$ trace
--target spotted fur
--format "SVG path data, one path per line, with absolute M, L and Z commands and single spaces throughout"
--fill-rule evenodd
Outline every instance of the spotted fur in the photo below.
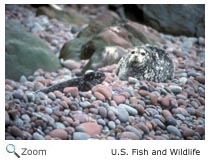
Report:
M 67 87 L 76 87 L 81 91 L 87 91 L 92 89 L 92 87 L 103 82 L 105 78 L 105 74 L 102 72 L 97 71 L 95 72 L 90 72 L 81 77 L 71 79 L 57 84 L 51 86 L 44 89 L 38 91 L 40 91 L 46 93 L 52 92 L 56 90 L 63 91 L 64 88 Z
M 134 77 L 140 80 L 147 80 L 157 82 L 163 82 L 169 79 L 169 80 L 173 78 L 174 72 L 174 64 L 172 60 L 166 52 L 162 49 L 155 46 L 147 45 L 143 45 L 145 46 L 139 46 L 135 47 L 128 52 L 128 54 L 123 57 L 118 63 L 117 73 L 120 79 L 123 80 L 127 80 L 129 76 Z

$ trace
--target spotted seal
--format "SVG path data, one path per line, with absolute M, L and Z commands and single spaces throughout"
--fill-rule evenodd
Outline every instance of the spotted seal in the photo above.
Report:
M 56 90 L 63 91 L 64 88 L 67 87 L 76 87 L 80 90 L 78 91 L 87 91 L 92 89 L 92 87 L 103 82 L 105 79 L 105 74 L 103 72 L 97 71 L 96 72 L 92 71 L 94 72 L 89 72 L 85 74 L 81 77 L 74 78 L 51 86 L 37 91 L 37 92 L 41 92 L 39 91 L 46 93 L 52 92 Z
M 133 48 L 129 50 L 128 54 L 121 58 L 119 62 L 118 61 L 117 73 L 120 79 L 123 80 L 127 80 L 129 76 L 134 77 L 140 80 L 145 80 L 157 82 L 163 82 L 169 79 L 169 80 L 173 78 L 174 74 L 174 64 L 171 57 L 162 49 L 156 46 L 154 46 L 147 44 L 148 45 L 138 46 Z

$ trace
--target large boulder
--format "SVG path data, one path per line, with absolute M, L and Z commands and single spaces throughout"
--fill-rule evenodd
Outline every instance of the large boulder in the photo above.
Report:
M 5 27 L 5 55 L 6 53 L 5 60 L 6 78 L 12 79 L 15 80 L 19 80 L 20 76 L 23 75 L 27 76 L 31 74 L 36 70 L 40 68 L 41 68 L 47 71 L 52 71 L 57 70 L 60 66 L 59 60 L 53 53 L 49 48 L 45 42 L 36 36 L 33 35 L 25 31 L 25 29 L 19 22 L 8 20 L 6 20 Z
M 89 69 L 95 69 L 104 66 L 109 63 L 103 61 L 108 59 L 102 55 L 105 54 L 112 53 L 112 55 L 116 64 L 119 60 L 119 56 L 125 52 L 121 53 L 122 51 L 114 46 L 118 46 L 123 49 L 132 48 L 133 46 L 137 46 L 145 44 L 154 44 L 159 45 L 164 44 L 164 40 L 163 40 L 158 32 L 151 28 L 135 22 L 129 21 L 122 24 L 109 25 L 105 25 L 99 22 L 94 22 L 90 24 L 90 25 L 80 32 L 75 40 L 72 40 L 63 46 L 60 54 L 60 58 L 78 60 L 78 58 L 83 59 L 90 59 L 87 65 L 84 67 L 83 72 Z M 121 52 L 118 55 L 118 49 Z M 114 47 L 115 48 L 105 48 L 108 47 Z
M 39 7 L 37 10 L 37 15 L 45 15 L 49 17 L 49 18 L 53 18 L 57 19 L 66 23 L 75 24 L 81 25 L 86 24 L 88 23 L 88 19 L 87 19 L 83 16 L 77 13 L 76 12 L 76 11 L 69 10 L 67 11 L 61 10 L 57 10 L 51 7 Z
M 205 36 L 205 5 L 191 4 L 187 4 L 183 5 L 179 4 L 148 4 L 146 5 L 124 5 L 125 11 L 127 17 L 136 21 L 143 23 L 152 27 L 163 33 L 167 33 L 175 35 L 200 36 Z

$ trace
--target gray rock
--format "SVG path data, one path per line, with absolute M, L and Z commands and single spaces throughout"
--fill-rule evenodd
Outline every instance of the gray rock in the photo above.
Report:
M 125 122 L 124 123 L 128 121 L 129 119 L 129 115 L 126 109 L 122 107 L 118 107 L 118 112 L 117 116 L 121 122 Z
M 205 36 L 205 5 L 201 4 L 202 5 L 192 4 L 185 5 L 177 4 L 162 4 L 156 5 L 158 4 L 150 5 L 152 4 L 148 5 L 136 5 L 136 9 L 138 13 L 142 13 L 142 17 L 138 15 L 134 15 L 134 8 L 131 8 L 130 12 L 128 7 L 126 10 L 127 14 L 129 12 L 133 16 L 139 21 L 144 21 L 145 24 L 149 25 L 158 30 L 162 32 L 169 33 L 174 35 L 178 35 L 199 36 Z M 184 22 L 182 23 L 176 23 L 178 22 Z
M 66 128 L 64 124 L 60 122 L 56 122 L 55 125 L 57 129 L 65 129 Z
M 121 104 L 117 107 L 126 109 L 126 110 L 130 115 L 134 115 L 133 116 L 138 114 L 138 111 L 134 108 L 125 104 Z
M 165 126 L 159 119 L 155 118 L 156 119 L 152 119 L 152 123 L 153 122 L 159 126 L 160 128 L 165 129 Z
M 102 125 L 103 126 L 107 125 L 106 124 L 105 120 L 104 120 L 100 118 L 100 119 L 97 120 L 98 124 Z
M 172 116 L 167 116 L 166 119 L 166 123 L 167 125 L 171 125 L 176 126 L 177 124 L 176 119 Z
M 34 135 L 31 137 L 35 140 L 45 140 L 45 138 L 40 134 L 36 132 L 32 134 Z
M 169 88 L 173 93 L 177 94 L 181 92 L 182 90 L 182 88 L 180 86 L 170 85 Z
M 128 127 L 127 125 L 125 129 L 128 131 L 135 133 L 138 137 L 140 139 L 142 139 L 142 136 L 143 132 L 142 131 L 137 129 L 134 127 L 129 125 Z
M 23 126 L 24 123 L 22 119 L 18 118 L 17 117 L 14 121 L 14 125 L 19 128 L 23 127 Z
M 99 109 L 99 114 L 104 118 L 108 117 L 107 116 L 107 109 L 104 107 L 99 107 L 98 111 Z
M 22 121 L 29 122 L 31 121 L 30 117 L 26 114 L 24 114 L 20 117 L 24 120 Z
M 176 117 L 181 120 L 184 121 L 185 119 L 185 117 L 181 114 L 176 114 Z
M 75 140 L 86 140 L 90 138 L 90 135 L 86 134 L 88 133 L 80 132 L 74 132 L 73 135 L 72 139 Z
M 6 20 L 5 35 L 5 47 L 6 51 L 5 62 L 5 72 L 6 78 L 9 78 L 15 80 L 19 80 L 19 79 L 22 75 L 27 76 L 31 74 L 36 70 L 40 68 L 49 71 L 57 70 L 60 66 L 59 60 L 58 59 L 51 51 L 48 46 L 44 41 L 37 37 L 27 32 L 21 24 L 17 22 L 9 20 Z
M 111 129 L 113 129 L 117 126 L 116 125 L 113 121 L 109 121 L 108 123 L 108 127 Z
M 5 113 L 5 124 L 6 126 L 10 124 L 10 118 L 6 110 Z
M 167 130 L 168 132 L 180 137 L 182 136 L 181 132 L 179 131 L 177 127 L 170 125 L 168 127 L 167 125 Z
M 79 103 L 82 108 L 86 108 L 91 106 L 91 103 L 87 101 L 84 101 Z

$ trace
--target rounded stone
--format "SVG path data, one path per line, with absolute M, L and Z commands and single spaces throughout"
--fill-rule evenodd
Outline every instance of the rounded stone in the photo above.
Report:
M 27 114 L 23 114 L 21 117 L 23 121 L 28 122 L 32 121 L 31 120 L 30 118 Z
M 124 104 L 120 104 L 118 107 L 118 108 L 122 108 L 126 109 L 127 112 L 131 115 L 137 115 L 138 113 L 138 111 L 134 108 L 128 105 Z
M 34 132 L 32 136 L 33 140 L 45 140 L 45 139 L 42 135 L 37 132 L 35 132 L 35 134 Z
M 171 112 L 167 110 L 163 110 L 162 115 L 163 113 L 164 118 L 169 117 L 167 116 L 172 116 Z
M 113 111 L 109 110 L 107 116 L 109 119 L 114 121 L 116 118 L 116 117 Z
M 112 121 L 110 121 L 108 122 L 108 126 L 111 130 L 112 129 L 116 128 L 116 124 Z
M 145 110 L 144 111 L 144 107 L 140 104 L 135 104 L 133 105 L 132 105 L 137 111 L 139 115 L 143 115 Z
M 166 119 L 166 123 L 167 125 L 171 125 L 176 126 L 177 124 L 177 123 L 176 119 L 172 116 L 167 116 Z
M 70 94 L 74 97 L 77 97 L 79 93 L 79 92 L 77 87 L 67 87 L 65 88 L 64 88 L 63 92 L 66 93 L 72 93 Z
M 142 139 L 142 134 L 144 133 L 140 130 L 139 130 L 136 128 L 130 125 L 129 125 L 125 127 L 126 130 L 134 133 L 138 136 L 138 139 Z
M 20 130 L 22 129 L 17 128 L 19 127 L 13 126 L 10 128 L 10 132 L 13 136 L 22 138 L 23 140 L 24 134 L 23 136 L 23 131 Z
M 161 98 L 160 102 L 162 106 L 166 107 L 166 108 L 170 106 L 170 97 L 168 96 L 164 96 L 166 97 Z
M 49 134 L 52 138 L 55 138 L 64 139 L 64 140 L 68 138 L 68 133 L 63 129 L 56 129 L 52 130 Z
M 86 140 L 90 138 L 90 135 L 86 134 L 88 133 L 80 132 L 74 132 L 73 135 L 72 139 L 75 140 Z
M 112 97 L 114 101 L 118 104 L 124 103 L 126 99 L 125 96 L 121 95 L 116 95 Z
M 182 135 L 180 131 L 179 131 L 177 127 L 170 125 L 168 127 L 167 125 L 167 130 L 168 132 L 180 137 L 182 137 Z
M 83 123 L 76 127 L 76 130 L 79 131 L 79 130 L 84 132 L 90 135 L 96 135 L 100 133 L 101 132 L 101 128 L 100 125 L 96 124 L 98 123 L 92 122 L 87 122 Z
M 105 96 L 99 92 L 97 92 L 97 91 L 93 93 L 96 98 L 97 99 L 101 101 L 105 101 Z
M 117 116 L 121 122 L 125 123 L 126 122 L 129 120 L 129 115 L 126 109 L 122 107 L 118 107 L 118 112 Z
M 66 128 L 64 124 L 60 122 L 56 122 L 55 125 L 57 129 L 65 129 Z
M 182 128 L 183 132 L 183 136 L 186 137 L 192 137 L 195 133 L 192 129 L 185 127 L 186 128 Z
M 173 93 L 177 94 L 181 92 L 182 90 L 183 89 L 179 86 L 174 85 L 170 85 L 169 88 Z
M 97 123 L 103 126 L 107 125 L 106 124 L 105 120 L 104 120 L 100 118 L 100 119 L 97 120 Z
M 144 122 L 139 122 L 137 125 L 138 128 L 142 130 L 145 134 L 149 134 L 149 129 L 146 124 L 142 123 Z
M 106 99 L 111 100 L 112 95 L 112 91 L 111 90 L 108 86 L 96 85 L 97 86 L 93 87 L 92 91 L 95 93 L 96 92 L 98 92 L 102 94 Z
M 104 118 L 108 117 L 107 116 L 107 111 L 105 107 L 99 107 L 99 109 L 98 110 L 100 115 Z
M 73 118 L 77 120 L 79 120 L 80 123 L 83 123 L 88 121 L 89 119 L 88 115 L 84 113 L 80 113 L 72 115 Z
M 125 140 L 123 139 L 128 140 L 139 140 L 139 138 L 135 133 L 127 131 L 124 132 L 119 135 L 119 139 L 121 140 Z
M 5 124 L 6 126 L 10 124 L 10 118 L 8 113 L 7 112 L 6 110 L 5 112 Z

